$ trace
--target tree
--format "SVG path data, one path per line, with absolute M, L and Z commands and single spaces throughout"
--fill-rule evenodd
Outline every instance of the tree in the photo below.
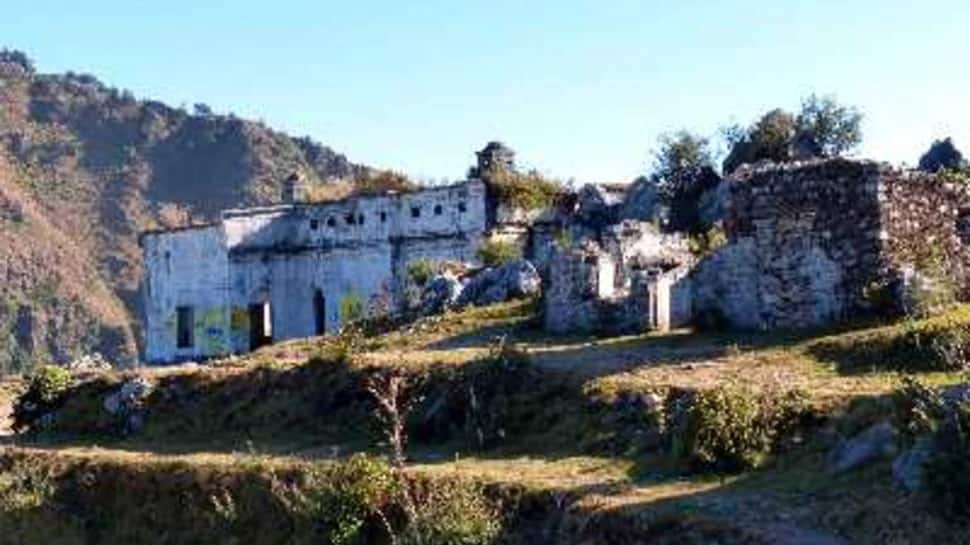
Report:
M 732 172 L 741 165 L 753 163 L 763 160 L 783 162 L 791 159 L 792 143 L 795 139 L 797 128 L 795 119 L 792 114 L 781 109 L 775 109 L 768 112 L 748 128 L 735 125 L 721 130 L 730 150 L 723 164 L 723 171 L 727 173 Z
M 833 96 L 820 97 L 813 94 L 802 100 L 801 110 L 796 120 L 797 132 L 810 136 L 819 146 L 824 157 L 832 157 L 839 156 L 856 148 L 862 141 L 861 123 L 863 116 L 856 108 L 839 104 Z
M 658 147 L 654 154 L 653 170 L 650 178 L 656 186 L 661 201 L 669 208 L 668 229 L 694 231 L 701 228 L 699 220 L 698 201 L 704 192 L 715 187 L 720 182 L 720 178 L 713 166 L 713 161 L 708 139 L 683 130 L 676 133 L 661 135 L 658 141 Z
M 5 49 L 0 49 L 0 64 L 10 64 L 18 66 L 27 74 L 32 74 L 36 71 L 32 60 L 22 51 L 9 49 L 3 48 Z
M 960 170 L 966 168 L 967 164 L 962 154 L 957 148 L 949 136 L 943 140 L 936 140 L 931 146 L 928 151 L 921 156 L 918 167 L 923 171 L 933 173 L 943 170 Z
M 194 113 L 196 116 L 208 118 L 213 116 L 214 114 L 213 110 L 207 104 L 203 103 L 196 103 L 193 107 Z
M 861 128 L 862 114 L 855 108 L 839 104 L 833 97 L 819 97 L 813 94 L 803 100 L 799 114 L 796 116 L 782 109 L 772 109 L 748 127 L 733 125 L 721 130 L 722 135 L 728 146 L 729 152 L 722 166 L 724 173 L 731 173 L 743 164 L 749 164 L 764 160 L 782 162 L 817 156 L 826 157 L 839 156 L 857 147 L 862 138 Z

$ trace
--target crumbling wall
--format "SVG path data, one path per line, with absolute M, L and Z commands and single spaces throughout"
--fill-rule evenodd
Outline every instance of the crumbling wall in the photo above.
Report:
M 851 318 L 874 310 L 873 289 L 891 284 L 901 268 L 936 261 L 966 292 L 968 253 L 960 233 L 961 218 L 968 208 L 965 189 L 959 189 L 933 175 L 904 172 L 876 162 L 830 159 L 741 169 L 728 183 L 725 224 L 730 243 L 702 261 L 692 275 L 695 313 L 721 317 L 731 325 L 748 328 L 805 327 Z
M 554 333 L 583 332 L 601 332 L 615 334 L 638 333 L 650 330 L 665 331 L 686 324 L 691 316 L 691 306 L 689 281 L 686 277 L 686 267 L 668 270 L 656 269 L 630 271 L 627 288 L 617 289 L 616 274 L 618 267 L 611 254 L 592 242 L 579 247 L 556 251 L 550 264 L 549 280 L 543 292 L 545 329 Z
M 885 233 L 885 254 L 891 265 L 897 269 L 908 267 L 946 280 L 964 300 L 970 297 L 970 223 L 970 183 L 954 176 L 938 175 L 916 172 L 884 171 L 882 178 L 880 198 L 882 205 L 883 229 Z

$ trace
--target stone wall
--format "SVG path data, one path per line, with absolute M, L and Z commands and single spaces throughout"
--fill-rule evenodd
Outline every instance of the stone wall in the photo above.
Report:
M 891 266 L 897 269 L 911 267 L 926 274 L 945 277 L 963 299 L 970 298 L 970 242 L 967 219 L 970 215 L 970 184 L 932 174 L 885 170 L 882 177 L 881 193 L 883 230 L 886 234 L 884 249 Z
M 872 289 L 891 284 L 902 266 L 924 260 L 928 251 L 943 257 L 944 268 L 966 285 L 967 251 L 959 232 L 962 196 L 933 175 L 903 172 L 875 162 L 832 159 L 740 169 L 729 181 L 724 223 L 730 242 L 700 263 L 692 276 L 695 312 L 718 315 L 732 325 L 747 328 L 807 327 L 848 319 L 873 310 Z

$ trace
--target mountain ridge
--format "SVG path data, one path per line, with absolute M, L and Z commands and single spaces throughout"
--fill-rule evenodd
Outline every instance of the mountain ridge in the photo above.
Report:
M 297 171 L 314 187 L 368 176 L 374 171 L 307 137 L 293 137 L 259 122 L 214 113 L 202 104 L 193 113 L 153 100 L 140 100 L 87 74 L 38 74 L 26 54 L 7 50 L 0 51 L 0 238 L 8 266 L 0 269 L 5 280 L 0 292 L 0 356 L 0 373 L 23 372 L 40 363 L 61 363 L 95 350 L 122 366 L 137 362 L 140 331 L 141 254 L 137 239 L 141 231 L 214 220 L 223 208 L 276 203 L 284 178 Z M 57 308 L 78 308 L 77 321 L 91 321 L 86 328 L 55 327 Z M 41 297 L 35 285 L 46 285 Z

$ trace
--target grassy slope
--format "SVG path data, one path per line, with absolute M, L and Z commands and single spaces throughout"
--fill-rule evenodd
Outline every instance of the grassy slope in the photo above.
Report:
M 122 440 L 101 436 L 63 434 L 20 446 L 78 460 L 97 460 L 139 467 L 149 462 L 235 465 L 254 456 L 283 463 L 325 459 L 374 446 L 366 397 L 345 395 L 366 368 L 403 364 L 426 369 L 465 369 L 487 355 L 494 338 L 501 335 L 527 349 L 539 369 L 532 397 L 515 398 L 522 411 L 509 413 L 518 431 L 507 440 L 482 452 L 457 436 L 433 434 L 412 444 L 410 471 L 433 476 L 462 475 L 545 494 L 580 520 L 587 530 L 637 527 L 644 533 L 673 524 L 682 535 L 721 536 L 742 532 L 734 542 L 786 542 L 783 536 L 811 536 L 809 530 L 851 538 L 854 543 L 949 543 L 961 532 L 924 513 L 921 497 L 904 494 L 894 488 L 886 461 L 846 475 L 832 476 L 825 472 L 825 455 L 840 436 L 852 434 L 888 414 L 888 395 L 899 378 L 860 346 L 882 345 L 906 333 L 902 324 L 854 330 L 765 335 L 702 335 L 686 333 L 609 339 L 551 338 L 529 328 L 531 306 L 517 303 L 433 319 L 368 341 L 353 363 L 338 369 L 318 356 L 328 351 L 328 341 L 311 340 L 286 343 L 210 368 L 179 368 L 141 371 L 158 382 L 196 393 L 172 406 L 159 401 L 144 435 Z M 763 469 L 731 478 L 685 477 L 662 456 L 602 446 L 630 442 L 610 429 L 600 408 L 633 393 L 667 387 L 695 389 L 736 382 L 756 389 L 800 387 L 826 418 L 822 427 Z M 105 386 L 119 382 L 120 376 L 105 376 L 91 382 L 98 385 L 66 408 L 74 416 L 96 413 Z M 927 373 L 922 378 L 942 385 L 961 380 L 956 374 Z

